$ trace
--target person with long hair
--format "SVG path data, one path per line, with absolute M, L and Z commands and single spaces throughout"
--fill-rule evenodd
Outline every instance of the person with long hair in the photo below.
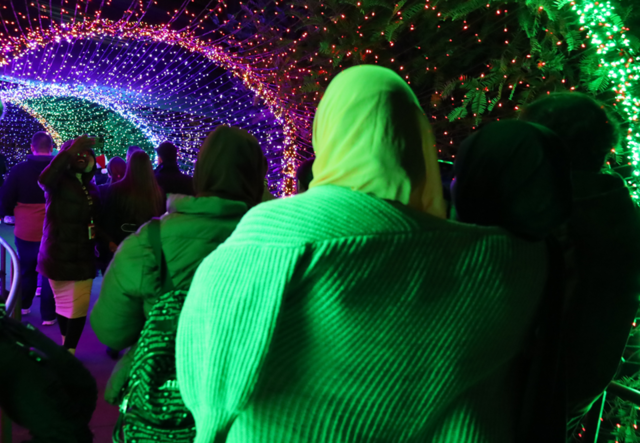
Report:
M 125 161 L 119 156 L 115 156 L 108 162 L 107 167 L 109 178 L 108 184 L 110 185 L 115 183 L 121 180 L 125 176 L 127 166 Z
M 176 344 L 177 385 L 196 422 L 196 443 L 218 441 L 262 443 L 435 442 L 517 442 L 510 369 L 527 334 L 542 293 L 546 274 L 544 245 L 519 239 L 498 228 L 466 225 L 447 221 L 433 131 L 414 93 L 401 76 L 381 66 L 363 65 L 344 70 L 332 80 L 319 105 L 313 121 L 313 146 L 316 156 L 309 192 L 264 203 L 246 213 L 231 237 L 204 260 L 197 270 L 180 316 Z
M 112 185 L 121 180 L 125 175 L 127 166 L 126 161 L 117 155 L 109 160 L 107 167 L 109 178 L 107 183 L 98 186 L 99 193 L 101 202 L 105 202 L 107 198 L 109 189 Z M 99 256 L 98 259 L 98 265 L 103 276 L 105 273 L 110 261 L 113 257 L 113 253 L 110 249 L 108 241 L 98 242 L 97 248 Z
M 92 182 L 96 167 L 95 154 L 91 148 L 96 140 L 84 135 L 62 145 L 60 152 L 40 174 L 38 181 L 45 193 L 46 207 L 42 241 L 39 249 L 37 271 L 48 278 L 55 298 L 55 307 L 64 347 L 74 354 L 86 322 L 93 280 L 96 275 L 95 241 L 97 234 L 96 226 L 100 215 L 98 190 Z
M 134 232 L 142 225 L 154 217 L 160 216 L 163 212 L 163 196 L 161 190 L 156 181 L 151 161 L 147 153 L 143 151 L 134 151 L 126 168 L 126 172 L 123 178 L 109 187 L 103 211 L 104 228 L 109 239 L 111 252 L 115 252 L 116 247 L 129 235 Z

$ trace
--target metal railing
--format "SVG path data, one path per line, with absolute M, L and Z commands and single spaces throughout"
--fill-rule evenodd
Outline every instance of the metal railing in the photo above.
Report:
M 19 321 L 21 320 L 21 308 L 20 275 L 20 267 L 18 257 L 13 248 L 0 236 L 0 289 L 3 299 L 7 289 L 7 277 L 9 281 L 10 288 L 5 303 L 5 307 L 7 315 Z M 0 409 L 0 443 L 12 443 L 12 423 L 6 414 Z M 6 258 L 8 252 L 12 266 L 9 274 L 7 274 L 7 263 Z
M 7 287 L 6 256 L 8 252 L 11 262 L 11 272 L 9 276 L 10 288 L 5 304 L 5 308 L 8 316 L 19 319 L 21 311 L 20 308 L 21 303 L 20 290 L 20 281 L 19 277 L 20 271 L 20 267 L 18 257 L 15 251 L 4 239 L 0 237 L 0 287 L 4 293 Z

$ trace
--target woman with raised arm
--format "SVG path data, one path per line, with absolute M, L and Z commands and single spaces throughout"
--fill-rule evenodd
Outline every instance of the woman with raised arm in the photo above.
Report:
M 97 188 L 91 181 L 96 169 L 95 152 L 90 148 L 95 144 L 95 140 L 84 135 L 75 140 L 64 143 L 60 152 L 44 170 L 39 177 L 39 183 L 45 192 L 46 202 L 46 211 L 42 242 L 39 250 L 37 271 L 49 279 L 56 302 L 56 312 L 61 333 L 63 346 L 74 354 L 84 327 L 88 311 L 92 284 L 96 274 L 95 240 L 96 236 L 96 219 L 99 215 L 99 201 Z

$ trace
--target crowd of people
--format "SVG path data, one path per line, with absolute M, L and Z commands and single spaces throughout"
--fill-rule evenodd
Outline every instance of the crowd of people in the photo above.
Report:
M 288 443 L 327 442 L 565 442 L 616 374 L 640 300 L 640 216 L 623 179 L 605 167 L 608 155 L 619 142 L 620 127 L 602 104 L 581 93 L 553 93 L 529 105 L 517 119 L 486 124 L 458 146 L 449 201 L 445 200 L 433 131 L 414 93 L 398 74 L 376 65 L 347 69 L 333 79 L 319 105 L 313 124 L 314 158 L 298 167 L 298 196 L 273 200 L 265 189 L 267 163 L 257 139 L 242 129 L 220 125 L 201 145 L 192 179 L 179 171 L 177 147 L 167 141 L 156 148 L 160 164 L 154 172 L 149 154 L 134 145 L 124 159 L 114 156 L 107 165 L 109 182 L 96 188 L 94 140 L 86 135 L 65 143 L 54 158 L 49 134 L 35 133 L 28 159 L 12 168 L 0 194 L 3 215 L 15 215 L 15 237 L 21 268 L 23 314 L 29 314 L 40 273 L 43 325 L 59 324 L 62 346 L 74 355 L 85 325 L 93 281 L 99 270 L 105 276 L 89 322 L 114 359 L 124 350 L 105 391 L 105 400 L 126 410 L 131 380 L 144 381 L 137 362 L 142 354 L 153 355 L 145 334 L 168 289 L 187 295 L 178 318 L 165 317 L 164 341 L 175 343 L 165 389 L 173 388 L 192 417 L 196 442 Z M 33 425 L 34 442 L 92 442 L 88 422 L 92 411 L 65 415 L 57 407 L 56 420 L 74 422 L 46 432 Z M 68 380 L 58 388 L 90 410 L 96 388 L 79 391 Z M 0 404 L 18 423 L 30 423 L 27 406 L 12 409 L 7 394 L 0 389 Z M 161 371 L 150 362 L 145 370 Z

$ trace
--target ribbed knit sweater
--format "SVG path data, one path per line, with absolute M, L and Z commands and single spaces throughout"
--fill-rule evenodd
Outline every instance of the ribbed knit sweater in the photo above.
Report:
M 528 333 L 546 281 L 545 246 L 516 239 L 500 229 L 466 225 L 438 219 L 350 189 L 327 185 L 313 189 L 302 195 L 261 204 L 248 212 L 230 238 L 204 261 L 196 273 L 180 319 L 177 341 L 178 384 L 185 401 L 197 421 L 197 443 L 261 443 L 516 442 L 517 400 L 515 396 L 514 361 Z

